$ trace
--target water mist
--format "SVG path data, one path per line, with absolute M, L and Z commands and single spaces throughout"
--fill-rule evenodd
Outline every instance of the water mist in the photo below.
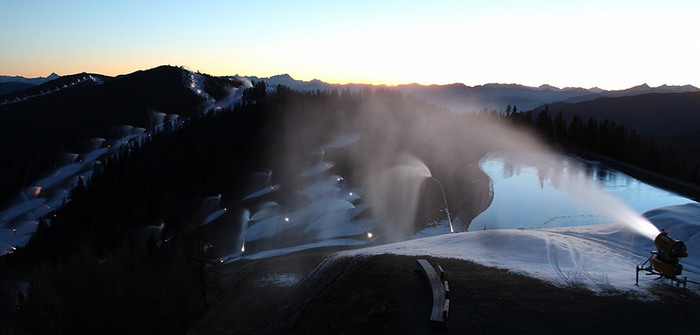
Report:
M 524 127 L 513 126 L 511 120 L 485 115 L 445 113 L 410 99 L 400 100 L 375 93 L 361 96 L 361 100 L 352 95 L 344 97 L 358 105 L 347 105 L 342 117 L 326 120 L 321 118 L 334 112 L 322 107 L 321 111 L 307 112 L 317 107 L 311 104 L 290 105 L 285 115 L 280 149 L 272 152 L 268 163 L 276 172 L 276 186 L 268 174 L 260 173 L 257 177 L 264 180 L 242 199 L 247 207 L 274 199 L 288 211 L 290 223 L 282 224 L 280 207 L 264 203 L 253 217 L 257 219 L 247 232 L 250 213 L 243 220 L 243 229 L 239 238 L 243 250 L 247 235 L 251 241 L 268 239 L 275 244 L 288 238 L 277 233 L 299 233 L 293 240 L 308 243 L 318 237 L 331 236 L 334 229 L 350 220 L 360 207 L 369 208 L 361 218 L 369 223 L 363 234 L 371 239 L 381 237 L 384 242 L 400 241 L 413 236 L 419 228 L 418 221 L 426 218 L 443 220 L 451 212 L 465 224 L 455 230 L 465 230 L 473 219 L 490 206 L 493 194 L 489 194 L 488 176 L 478 167 L 479 160 L 490 152 L 505 151 L 546 156 L 552 152 Z M 542 172 L 541 185 L 549 181 L 572 196 L 603 212 L 605 216 L 628 224 L 646 237 L 656 236 L 655 227 L 598 187 L 557 174 L 555 164 L 543 159 L 536 165 Z M 334 179 L 362 190 L 363 204 L 353 203 L 354 198 L 332 197 L 325 198 L 326 192 L 338 192 L 335 185 L 309 187 L 329 174 L 343 175 Z M 339 135 L 356 134 L 337 146 L 330 142 L 328 134 Z M 298 197 L 304 195 L 303 208 L 290 205 L 291 200 L 283 197 Z M 507 209 L 515 215 L 518 221 L 516 209 Z M 441 214 L 434 209 L 444 209 Z M 275 192 L 283 186 L 283 192 Z

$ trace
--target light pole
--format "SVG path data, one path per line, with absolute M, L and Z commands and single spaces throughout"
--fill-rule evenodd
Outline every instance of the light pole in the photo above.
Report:
M 445 204 L 445 211 L 447 215 L 448 222 L 450 226 L 450 230 L 452 234 L 453 233 L 455 232 L 452 224 L 450 216 L 449 211 L 448 205 L 443 186 L 442 185 L 437 179 L 431 176 L 430 178 L 437 182 L 441 189 L 443 197 Z

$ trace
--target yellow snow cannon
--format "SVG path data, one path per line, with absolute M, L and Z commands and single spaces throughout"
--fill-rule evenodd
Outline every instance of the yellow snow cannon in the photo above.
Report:
M 656 255 L 650 259 L 654 269 L 662 275 L 668 277 L 676 277 L 682 273 L 682 264 L 679 263 L 679 259 L 682 258 L 688 257 L 687 249 L 685 243 L 682 241 L 676 240 L 668 236 L 668 232 L 662 230 L 662 232 L 653 240 L 658 251 Z
M 688 257 L 687 249 L 684 242 L 670 237 L 668 232 L 662 229 L 661 233 L 656 237 L 654 241 L 657 251 L 652 251 L 650 257 L 641 265 L 636 267 L 637 272 L 636 279 L 636 285 L 638 285 L 639 275 L 639 271 L 646 271 L 648 275 L 659 275 L 658 279 L 665 278 L 669 279 L 679 287 L 683 283 L 684 294 L 687 283 L 687 277 L 679 278 L 677 277 L 682 274 L 683 265 L 678 262 L 680 258 Z

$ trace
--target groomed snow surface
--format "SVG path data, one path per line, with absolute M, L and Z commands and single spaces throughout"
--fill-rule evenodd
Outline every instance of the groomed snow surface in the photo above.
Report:
M 636 266 L 642 264 L 656 248 L 651 240 L 626 223 L 612 223 L 590 226 L 524 230 L 502 229 L 449 234 L 449 227 L 443 224 L 444 234 L 386 245 L 338 253 L 340 257 L 364 255 L 387 254 L 418 256 L 429 256 L 469 260 L 480 264 L 502 268 L 544 280 L 559 285 L 581 285 L 595 291 L 635 291 L 646 290 L 654 285 L 653 277 L 640 273 L 639 287 L 635 286 Z M 683 275 L 692 281 L 700 281 L 700 203 L 692 203 L 654 209 L 643 215 L 658 228 L 668 230 L 671 236 L 685 241 L 690 257 L 680 260 L 684 267 Z

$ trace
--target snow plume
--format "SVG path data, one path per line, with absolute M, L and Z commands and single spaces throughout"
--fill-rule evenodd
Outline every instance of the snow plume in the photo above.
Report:
M 519 228 L 526 229 L 622 222 L 651 240 L 660 232 L 654 226 L 643 218 L 614 193 L 618 189 L 624 193 L 631 192 L 641 192 L 654 197 L 648 190 L 629 187 L 629 180 L 618 180 L 605 173 L 605 168 L 598 167 L 591 163 L 586 164 L 569 156 L 541 153 L 498 152 L 487 155 L 480 163 L 480 167 L 490 176 L 495 195 L 492 205 L 474 221 L 477 230 L 486 225 L 489 229 L 510 228 Z M 637 202 L 637 198 L 629 199 L 627 203 Z M 620 194 L 621 197 L 634 198 L 629 195 Z
M 164 122 L 166 115 L 166 114 L 149 108 L 148 113 L 151 124 L 151 127 L 154 127 Z
M 233 108 L 235 104 L 241 100 L 244 92 L 245 88 L 228 87 L 227 89 L 228 93 L 227 96 L 217 101 L 215 101 L 207 108 L 205 108 L 205 113 L 208 113 L 210 111 L 218 112 L 226 108 Z
M 15 202 L 8 207 L 0 209 L 0 243 L 15 247 L 24 246 L 38 227 L 37 221 L 53 211 L 66 201 L 70 201 L 68 189 L 76 185 L 79 180 L 85 181 L 91 175 L 94 165 L 99 163 L 98 158 L 107 153 L 108 148 L 99 148 L 82 155 L 72 153 L 64 155 L 65 159 L 64 166 L 58 167 L 23 191 Z M 0 246 L 0 255 L 7 253 L 12 253 L 15 249 L 7 249 Z M 95 139 L 95 144 L 104 142 L 104 139 Z
M 247 88 L 253 87 L 253 85 L 251 81 L 246 77 L 237 75 L 234 75 L 233 78 L 242 82 L 244 87 Z
M 384 235 L 391 236 L 388 240 L 393 241 L 403 240 L 414 233 L 413 223 L 415 219 L 417 206 L 420 196 L 420 191 L 423 181 L 431 175 L 426 166 L 419 160 L 408 155 L 398 158 L 395 166 L 377 174 L 368 176 L 370 180 L 368 184 L 368 192 L 374 194 L 373 209 L 380 216 L 376 218 L 382 223 Z

